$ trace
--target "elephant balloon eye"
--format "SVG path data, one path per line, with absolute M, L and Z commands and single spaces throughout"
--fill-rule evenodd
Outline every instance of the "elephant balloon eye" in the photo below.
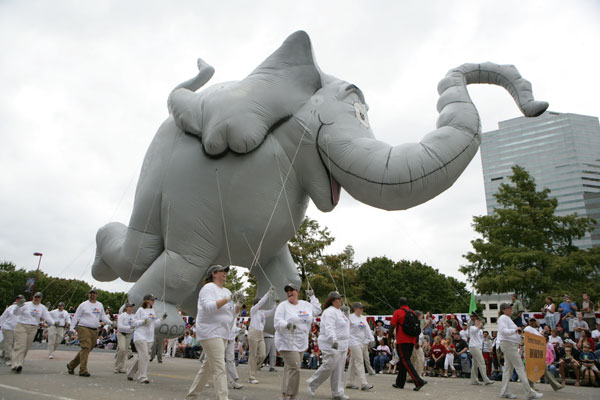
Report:
M 362 103 L 356 102 L 354 104 L 355 113 L 357 118 L 360 122 L 363 125 L 368 128 L 369 124 L 366 107 Z

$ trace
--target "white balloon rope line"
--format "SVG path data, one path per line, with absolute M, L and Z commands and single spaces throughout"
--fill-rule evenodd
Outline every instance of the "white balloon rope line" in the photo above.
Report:
M 274 157 L 276 161 L 279 172 L 280 179 L 282 183 L 284 190 L 284 194 L 286 201 L 287 206 L 294 232 L 295 233 L 297 232 L 297 228 L 296 228 L 292 213 L 291 208 L 283 180 L 283 172 L 279 162 L 279 158 L 277 154 L 274 141 L 270 135 L 269 138 L 273 146 Z M 304 265 L 301 263 L 301 267 L 304 273 L 308 289 L 312 290 L 309 278 Z
M 270 286 L 274 287 L 273 283 L 271 281 L 266 273 L 262 267 L 260 261 L 257 261 L 257 264 L 261 270 L 263 274 L 267 280 L 269 282 Z M 253 257 L 258 258 L 256 253 L 253 250 L 249 242 L 245 233 L 243 233 L 243 235 L 247 245 L 253 256 Z M 248 270 L 251 272 L 252 270 L 253 269 Z
M 223 205 L 219 179 L 218 169 L 215 169 L 216 179 L 220 205 L 224 232 L 227 250 L 229 261 L 229 265 L 231 266 L 232 265 L 232 261 L 228 237 L 226 224 Z
M 164 253 L 165 254 L 164 259 L 163 285 L 163 290 L 161 300 L 163 303 L 163 313 L 167 312 L 166 311 L 166 304 L 165 300 L 166 288 L 166 280 L 167 258 L 168 244 L 169 231 L 170 213 L 170 209 L 171 205 L 169 202 L 167 210 L 167 218 L 166 225 Z

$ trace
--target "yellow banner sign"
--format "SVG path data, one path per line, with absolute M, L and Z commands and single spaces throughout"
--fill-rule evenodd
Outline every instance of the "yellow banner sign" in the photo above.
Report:
M 546 341 L 543 336 L 539 336 L 529 332 L 524 332 L 525 354 L 525 360 L 527 377 L 532 381 L 535 382 L 544 375 L 546 366 L 545 364 L 546 352 Z

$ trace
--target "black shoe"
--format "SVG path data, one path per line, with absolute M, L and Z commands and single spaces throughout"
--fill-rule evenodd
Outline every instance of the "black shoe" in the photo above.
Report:
M 416 391 L 419 391 L 423 386 L 427 384 L 427 381 L 423 381 L 423 384 L 419 386 L 417 386 L 412 390 Z
M 89 377 L 92 376 L 88 373 L 90 372 L 81 372 L 80 371 L 79 376 L 84 377 Z
M 128 360 L 132 358 L 133 358 L 133 354 L 129 354 L 127 357 Z
M 129 381 L 133 381 L 133 378 L 128 376 L 127 378 Z
M 162 360 L 158 360 L 158 363 L 162 363 L 163 361 Z
M 400 386 L 394 383 L 395 384 L 392 384 L 393 387 L 398 389 L 402 389 L 404 388 Z
M 68 374 L 69 374 L 73 375 L 74 373 L 74 369 L 72 369 L 68 366 L 70 365 L 68 363 L 67 366 Z
M 149 380 L 144 380 L 143 383 L 145 384 L 149 384 L 150 383 Z

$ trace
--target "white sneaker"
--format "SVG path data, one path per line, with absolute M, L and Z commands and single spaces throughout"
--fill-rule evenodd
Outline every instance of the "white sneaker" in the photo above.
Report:
M 350 399 L 347 395 L 343 394 L 338 396 L 333 396 L 333 399 L 336 400 L 348 400 Z
M 4 365 L 9 366 L 11 365 L 11 361 L 9 360 L 10 361 L 6 361 L 4 364 Z
M 248 382 L 252 384 L 258 384 L 259 382 L 258 380 L 254 379 L 250 379 Z
M 309 394 L 313 397 L 315 396 L 315 392 L 314 391 L 311 387 L 309 383 L 307 386 L 307 390 Z
M 371 384 L 367 384 L 363 386 L 362 386 L 360 390 L 365 391 L 367 391 L 373 389 L 373 385 Z
M 527 398 L 528 400 L 533 399 L 538 399 L 543 397 L 543 394 L 535 391 L 534 390 L 532 394 L 527 396 Z
M 517 396 L 511 393 L 506 393 L 500 396 L 501 398 L 516 399 L 517 397 Z
M 346 385 L 346 388 L 349 389 L 357 389 L 355 390 L 359 389 L 359 387 L 355 385 L 351 384 Z
M 234 381 L 234 382 L 231 383 L 231 388 L 234 389 L 240 389 L 244 387 L 243 385 L 239 383 Z
M 52 354 L 51 353 L 48 357 L 49 359 L 53 359 L 54 358 Z

